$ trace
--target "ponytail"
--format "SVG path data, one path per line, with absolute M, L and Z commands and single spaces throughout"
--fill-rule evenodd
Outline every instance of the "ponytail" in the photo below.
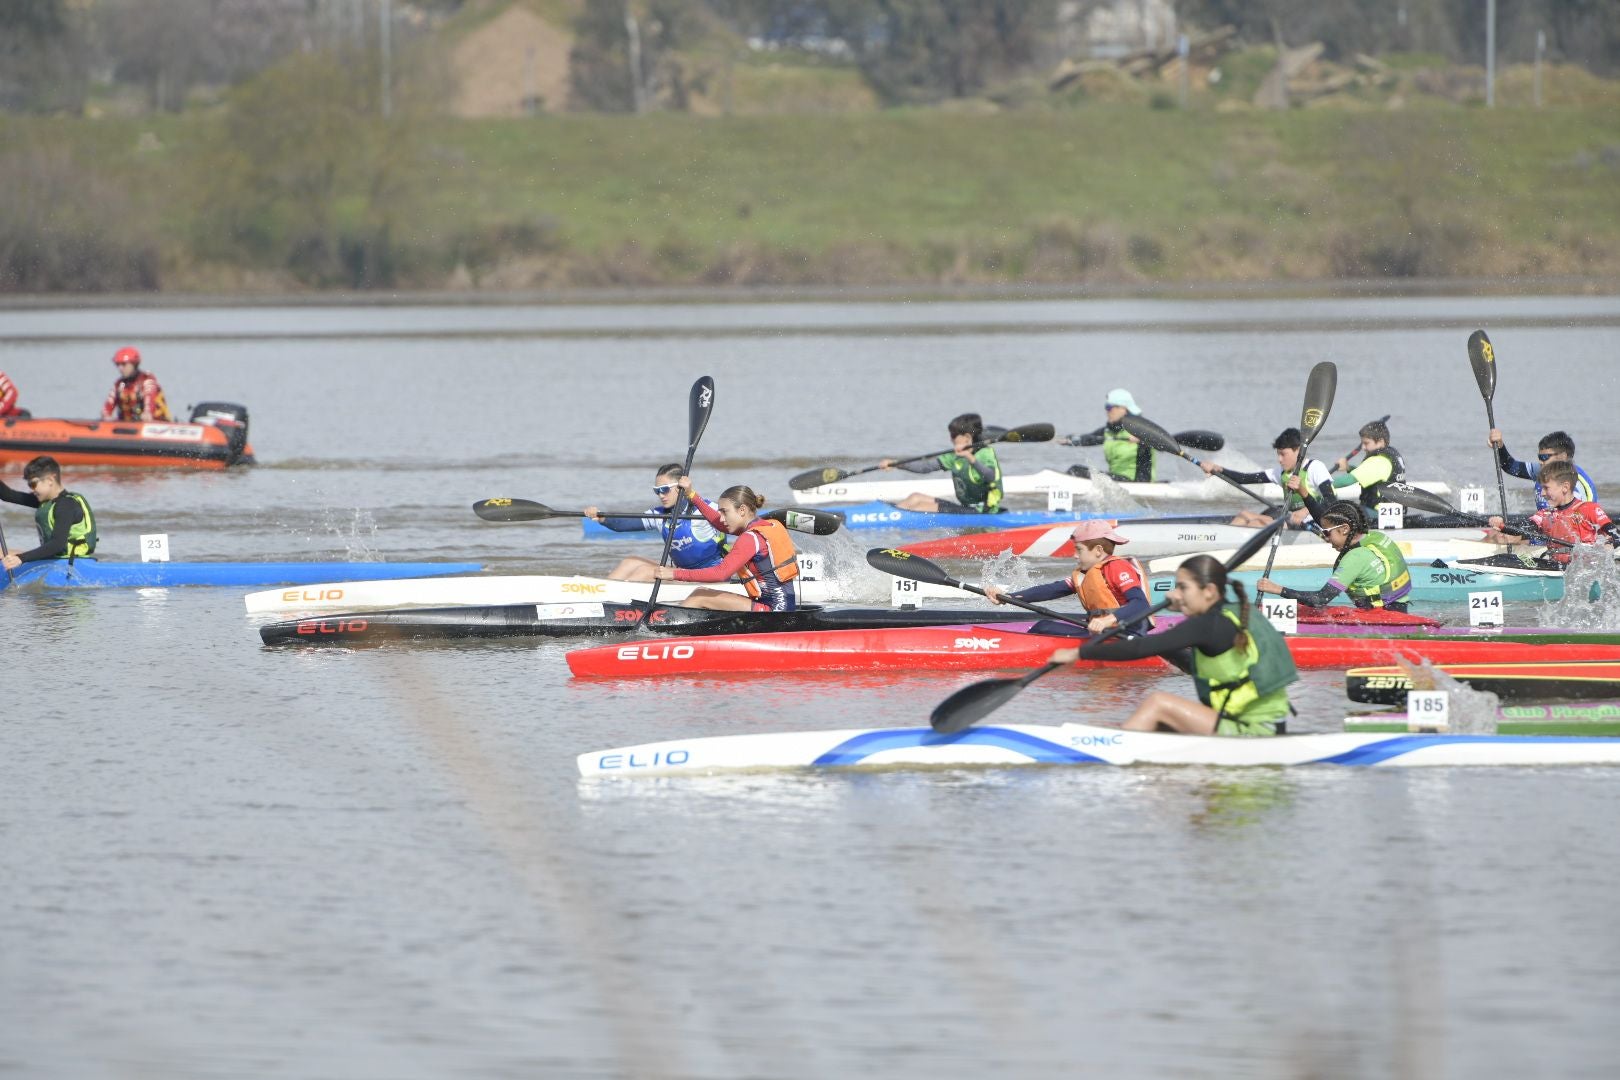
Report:
M 1232 580 L 1229 586 L 1237 598 L 1239 605 L 1239 627 L 1235 639 L 1235 645 L 1240 650 L 1247 650 L 1250 642 L 1250 638 L 1247 628 L 1249 624 L 1250 612 L 1250 606 L 1245 586 L 1241 581 Z
M 745 485 L 735 485 L 722 492 L 719 498 L 730 502 L 735 506 L 746 506 L 756 513 L 766 505 L 766 499 Z

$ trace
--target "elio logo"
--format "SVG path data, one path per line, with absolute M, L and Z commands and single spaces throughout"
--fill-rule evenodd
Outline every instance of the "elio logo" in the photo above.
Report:
M 695 647 L 687 644 L 665 645 L 623 646 L 617 649 L 616 655 L 619 660 L 630 662 L 647 661 L 692 659 L 695 655 Z

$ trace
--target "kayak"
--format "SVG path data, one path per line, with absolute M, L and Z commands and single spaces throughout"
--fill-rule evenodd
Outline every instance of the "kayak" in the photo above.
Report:
M 1110 727 L 1070 723 L 1059 726 L 1009 725 L 975 727 L 945 736 L 926 728 L 862 729 L 686 738 L 584 753 L 576 758 L 582 777 L 597 778 L 736 770 L 836 768 L 1049 765 L 1182 765 L 1243 767 L 1311 765 L 1416 766 L 1620 764 L 1620 738 L 1494 735 L 1328 733 L 1249 738 L 1132 732 Z
M 922 541 L 904 545 L 900 549 L 925 558 L 988 558 L 1007 553 L 1026 558 L 1071 558 L 1075 555 L 1072 537 L 1073 523 L 1051 525 L 1031 525 Z M 1116 531 L 1125 536 L 1130 545 L 1120 553 L 1146 559 L 1203 552 L 1223 559 L 1254 536 L 1255 529 L 1223 523 L 1175 522 L 1135 522 L 1121 518 Z M 1314 547 L 1332 551 L 1315 533 L 1292 529 L 1281 534 L 1278 557 L 1297 544 L 1305 551 Z M 1482 534 L 1478 527 L 1423 531 L 1422 541 L 1452 540 L 1472 540 Z M 1260 555 L 1259 568 L 1264 568 L 1265 554 Z M 1405 554 L 1410 540 L 1401 542 Z M 1462 554 L 1446 548 L 1448 556 Z
M 1607 700 L 1620 697 L 1620 663 L 1483 663 L 1443 665 L 1437 669 L 1477 690 L 1495 692 L 1503 701 L 1545 701 Z M 1403 705 L 1413 685 L 1406 671 L 1399 667 L 1373 667 L 1350 670 L 1345 674 L 1348 699 L 1361 703 Z
M 248 415 L 245 407 L 226 403 L 202 403 L 193 408 L 190 422 L 135 422 L 38 418 L 10 418 L 0 421 L 0 464 L 23 464 L 40 454 L 49 455 L 64 467 L 95 467 L 218 469 L 253 462 L 253 451 L 248 442 Z
M 1504 600 L 1556 600 L 1563 596 L 1563 575 L 1556 571 L 1509 573 L 1494 569 L 1472 568 L 1462 564 L 1443 563 L 1438 566 L 1430 564 L 1408 564 L 1412 581 L 1411 602 L 1465 602 L 1469 592 L 1500 590 Z M 1330 575 L 1328 569 L 1285 568 L 1273 570 L 1269 578 L 1279 585 L 1301 591 L 1314 591 L 1325 585 Z M 1174 584 L 1174 574 L 1163 574 L 1149 577 L 1149 590 L 1155 599 L 1165 599 Z M 1252 599 L 1261 571 L 1236 571 L 1228 579 L 1243 582 Z
M 0 590 L 12 584 L 52 588 L 95 588 L 130 587 L 299 585 L 319 582 L 336 576 L 365 574 L 374 577 L 406 578 L 480 571 L 480 564 L 445 562 L 358 563 L 330 562 L 196 562 L 103 563 L 93 559 L 72 560 L 51 560 L 27 563 L 14 570 L 11 580 L 0 576 Z
M 1071 530 L 1078 521 L 1113 516 L 1100 513 L 1034 510 L 1008 511 L 994 515 L 971 514 L 944 514 L 902 510 L 892 504 L 876 501 L 837 509 L 843 516 L 843 528 L 852 529 L 922 530 L 984 527 L 988 521 L 1003 526 L 1046 525 L 1065 522 Z M 662 540 L 658 533 L 651 531 L 616 532 L 590 519 L 582 519 L 583 537 L 592 540 Z
M 1076 638 L 1020 632 L 1015 623 L 992 625 L 968 623 L 947 626 L 833 630 L 790 633 L 701 636 L 672 641 L 626 643 L 573 650 L 565 658 L 574 676 L 611 678 L 720 673 L 933 670 L 987 670 L 1037 667 L 1047 662 L 1055 649 L 1075 646 Z M 1121 663 L 1078 661 L 1076 667 L 1127 667 L 1151 670 L 1171 670 L 1165 660 L 1151 658 Z
M 1077 498 L 1123 493 L 1136 499 L 1157 502 L 1229 503 L 1242 495 L 1230 485 L 1213 477 L 1181 481 L 1127 482 L 1109 480 L 1099 481 L 1047 468 L 1032 474 L 1004 475 L 1002 483 L 1005 495 L 1044 495 L 1053 491 L 1069 491 Z M 954 499 L 954 481 L 940 474 L 904 474 L 895 479 L 846 480 L 792 493 L 799 504 L 816 505 L 902 500 L 914 492 L 946 499 Z M 1443 497 L 1452 493 L 1449 485 L 1436 481 L 1413 481 L 1412 485 Z M 1250 486 L 1259 495 L 1271 499 L 1281 499 L 1281 489 L 1273 483 Z M 1345 492 L 1358 493 L 1360 488 L 1345 488 Z
M 568 652 L 566 660 L 575 676 L 634 677 L 745 672 L 803 673 L 856 670 L 993 669 L 1041 666 L 1056 649 L 1076 646 L 1077 638 L 1028 632 L 1031 622 L 1002 622 L 990 626 L 981 621 L 942 627 L 905 627 L 687 637 L 680 646 L 607 645 Z M 1403 658 L 1441 663 L 1502 662 L 1536 660 L 1563 662 L 1613 661 L 1620 665 L 1620 635 L 1568 635 L 1572 639 L 1548 644 L 1529 636 L 1505 641 L 1499 634 L 1470 637 L 1373 638 L 1301 634 L 1285 638 L 1296 665 L 1303 669 L 1332 669 L 1354 664 L 1387 663 Z M 1130 664 L 1168 671 L 1168 663 L 1152 658 Z
M 958 626 L 973 621 L 999 621 L 995 613 L 940 609 L 851 608 L 827 609 L 809 605 L 792 612 L 746 612 L 658 606 L 647 620 L 645 605 L 589 601 L 567 603 L 466 606 L 325 614 L 263 626 L 259 629 L 263 644 L 354 645 L 401 641 L 596 636 L 654 633 L 662 635 L 753 634 L 944 625 Z M 1000 618 L 1027 625 L 1027 617 L 1018 612 Z
M 1516 705 L 1502 706 L 1497 710 L 1496 733 L 1528 735 L 1587 735 L 1620 736 L 1620 700 L 1557 704 Z M 1445 730 L 1444 726 L 1437 727 L 1431 722 L 1410 718 L 1405 711 L 1353 715 L 1345 719 L 1345 730 L 1360 732 L 1396 732 Z
M 449 577 L 412 581 L 375 580 L 329 581 L 297 588 L 273 589 L 246 594 L 244 601 L 248 614 L 292 614 L 425 607 L 561 604 L 582 601 L 620 604 L 647 600 L 652 585 L 581 576 L 523 575 L 483 575 L 474 577 Z M 819 604 L 838 599 L 836 581 L 800 578 L 800 601 Z M 693 591 L 704 587 L 742 594 L 742 585 L 733 583 L 706 586 L 666 581 L 659 590 L 659 599 L 677 603 Z M 969 593 L 934 585 L 924 595 L 966 598 Z
M 1501 553 L 1502 547 L 1477 540 L 1481 530 L 1426 530 L 1415 536 L 1404 536 L 1402 530 L 1388 534 L 1409 565 L 1421 562 L 1473 560 Z M 1280 547 L 1272 564 L 1273 569 L 1331 569 L 1340 554 L 1331 545 L 1312 535 L 1310 543 L 1300 543 Z M 1145 567 L 1149 573 L 1173 573 L 1180 565 L 1182 556 L 1152 557 Z M 1263 571 L 1270 556 L 1265 548 L 1237 567 L 1238 571 Z M 1199 551 L 1227 564 L 1235 554 L 1234 548 Z

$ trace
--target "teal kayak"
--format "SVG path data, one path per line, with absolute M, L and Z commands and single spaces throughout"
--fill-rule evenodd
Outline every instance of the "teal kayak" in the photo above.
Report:
M 475 563 L 447 562 L 168 562 L 128 563 L 80 559 L 72 561 L 52 560 L 22 564 L 8 577 L 0 575 L 0 590 L 11 585 L 58 588 L 163 587 L 178 586 L 252 586 L 305 585 L 334 581 L 414 578 L 478 572 L 483 566 Z

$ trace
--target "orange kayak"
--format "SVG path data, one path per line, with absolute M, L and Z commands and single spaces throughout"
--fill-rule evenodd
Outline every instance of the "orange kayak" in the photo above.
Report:
M 21 465 L 39 455 L 50 455 L 63 467 L 181 468 L 215 470 L 253 462 L 253 448 L 247 443 L 248 426 L 247 409 L 227 403 L 204 403 L 194 407 L 191 422 L 136 422 L 42 418 L 8 418 L 0 422 L 0 464 Z

